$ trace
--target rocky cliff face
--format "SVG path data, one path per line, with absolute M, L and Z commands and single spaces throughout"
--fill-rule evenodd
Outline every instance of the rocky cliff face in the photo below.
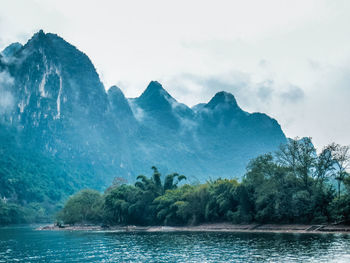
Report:
M 107 97 L 103 85 L 100 81 L 95 69 L 88 57 L 84 54 L 58 36 L 53 34 L 45 34 L 42 30 L 33 36 L 23 47 L 16 45 L 16 48 L 11 48 L 11 52 L 6 52 L 8 48 L 5 50 L 9 71 L 11 75 L 16 81 L 14 90 L 18 109 L 18 116 L 22 124 L 32 124 L 37 127 L 46 120 L 62 119 L 77 116 L 96 120 L 100 118 L 106 110 L 107 106 Z
M 7 89 L 12 98 L 10 109 L 6 116 L 2 118 L 6 124 L 17 128 L 18 147 L 25 148 L 30 152 L 36 151 L 46 157 L 58 158 L 66 165 L 73 166 L 77 169 L 92 172 L 91 176 L 95 176 L 99 186 L 106 183 L 103 173 L 110 174 L 114 168 L 112 163 L 115 158 L 121 158 L 118 154 L 110 156 L 108 151 L 116 149 L 105 140 L 107 127 L 113 130 L 114 140 L 118 145 L 118 127 L 111 125 L 112 121 L 108 118 L 109 112 L 108 97 L 96 71 L 89 58 L 84 54 L 55 34 L 46 34 L 40 30 L 23 46 L 15 44 L 10 46 L 3 51 L 1 60 L 3 65 L 3 70 L 11 81 L 11 85 Z
M 19 140 L 18 146 L 34 149 L 47 157 L 59 158 L 65 164 L 76 167 L 77 170 L 89 171 L 89 176 L 100 185 L 109 184 L 114 176 L 125 177 L 129 182 L 133 182 L 138 174 L 146 172 L 152 165 L 156 165 L 164 172 L 176 171 L 184 174 L 192 181 L 221 177 L 242 176 L 245 166 L 249 160 L 259 154 L 274 150 L 286 139 L 277 121 L 261 113 L 247 113 L 240 108 L 232 94 L 225 92 L 219 92 L 207 103 L 203 103 L 192 108 L 178 102 L 157 81 L 152 81 L 139 98 L 127 99 L 119 88 L 114 86 L 106 92 L 93 65 L 87 56 L 58 36 L 40 31 L 33 36 L 24 46 L 17 43 L 11 45 L 2 52 L 0 58 L 0 71 L 7 80 L 0 83 L 3 94 L 9 94 L 8 110 L 1 110 L 2 101 L 0 101 L 1 125 L 12 126 L 16 131 L 15 137 Z M 82 175 L 77 180 L 84 180 Z

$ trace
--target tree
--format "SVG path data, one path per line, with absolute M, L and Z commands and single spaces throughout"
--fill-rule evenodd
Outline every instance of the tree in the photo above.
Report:
M 137 178 L 138 181 L 134 185 L 144 191 L 148 191 L 152 193 L 155 197 L 163 194 L 168 190 L 174 189 L 177 188 L 178 182 L 179 184 L 182 180 L 186 180 L 186 177 L 184 175 L 180 175 L 177 173 L 173 173 L 166 176 L 163 184 L 161 180 L 161 175 L 158 170 L 155 166 L 152 166 L 153 174 L 151 178 L 150 179 L 143 175 L 139 175 Z
M 338 182 L 338 197 L 340 197 L 341 189 L 341 185 L 348 174 L 347 170 L 350 168 L 350 155 L 349 146 L 342 146 L 338 144 L 334 144 L 333 147 L 334 147 L 333 156 L 335 167 L 336 172 L 335 173 L 335 178 Z
M 332 175 L 335 168 L 334 167 L 335 161 L 333 157 L 333 153 L 336 149 L 336 147 L 334 143 L 324 147 L 322 151 L 318 156 L 315 165 L 316 171 L 315 169 L 316 178 L 320 186 L 323 187 L 323 185 L 324 181 Z
M 106 193 L 118 187 L 127 183 L 127 180 L 121 177 L 114 177 L 112 184 L 112 185 L 105 190 Z
M 139 199 L 131 208 L 137 211 L 143 210 L 142 211 L 144 222 L 148 222 L 151 224 L 155 224 L 159 220 L 164 220 L 164 218 L 160 216 L 157 216 L 157 203 L 154 203 L 154 200 L 158 197 L 163 196 L 167 191 L 172 190 L 177 188 L 179 182 L 186 179 L 186 177 L 182 175 L 176 173 L 170 174 L 166 176 L 163 183 L 161 179 L 161 175 L 156 167 L 152 165 L 153 175 L 149 178 L 143 175 L 139 175 L 135 184 L 135 187 L 140 190 Z
M 186 180 L 186 177 L 184 175 L 180 175 L 177 173 L 173 173 L 168 175 L 167 175 L 164 180 L 163 189 L 163 193 L 164 193 L 168 190 L 176 189 L 178 185 L 182 180 Z M 175 180 L 176 178 L 176 182 Z
M 233 212 L 237 210 L 238 201 L 236 198 L 236 189 L 239 184 L 236 180 L 232 179 L 231 180 L 227 179 L 218 179 L 213 182 L 209 182 L 209 200 L 205 208 L 205 221 L 225 221 L 230 220 Z
M 58 215 L 57 219 L 69 224 L 82 223 L 96 223 L 101 221 L 103 200 L 101 194 L 97 191 L 89 189 L 85 189 L 70 197 L 66 203 L 62 211 Z
M 273 156 L 270 154 L 264 154 L 250 161 L 247 167 L 247 171 L 244 177 L 241 185 L 237 188 L 237 192 L 239 201 L 238 210 L 233 216 L 233 220 L 237 222 L 243 221 L 244 222 L 250 222 L 256 220 L 256 216 L 258 212 L 258 209 L 264 209 L 265 204 L 268 205 L 271 203 L 265 201 L 268 197 L 263 194 L 271 194 L 265 191 L 265 187 L 270 188 L 269 180 L 274 177 L 276 167 Z M 260 218 L 264 218 L 264 216 L 260 216 Z M 268 209 L 265 209 L 266 212 Z
M 158 197 L 153 201 L 156 206 L 156 216 L 160 223 L 167 225 L 179 225 L 187 223 L 187 216 L 181 213 L 183 208 L 188 204 L 184 202 L 184 197 L 186 192 L 194 190 L 192 189 L 194 188 L 188 185 L 185 186 L 166 191 L 165 194 Z
M 182 217 L 185 222 L 191 224 L 191 225 L 200 223 L 205 221 L 205 210 L 209 200 L 209 190 L 208 192 L 209 184 L 207 183 L 205 184 L 197 185 L 192 188 L 192 191 L 186 191 L 183 196 L 181 202 L 177 204 L 178 208 L 178 215 Z
M 136 204 L 139 194 L 137 190 L 134 186 L 128 185 L 123 184 L 114 188 L 106 193 L 104 197 L 104 214 L 105 219 L 108 223 L 117 224 L 121 224 L 133 222 L 132 213 L 129 212 L 131 206 Z
M 302 180 L 305 190 L 310 191 L 309 179 L 313 174 L 314 169 L 317 156 L 316 151 L 313 145 L 310 137 L 300 139 L 297 137 L 294 139 L 290 139 L 287 144 L 281 145 L 280 150 L 276 154 L 277 159 L 282 166 L 289 167 L 293 171 L 294 175 Z

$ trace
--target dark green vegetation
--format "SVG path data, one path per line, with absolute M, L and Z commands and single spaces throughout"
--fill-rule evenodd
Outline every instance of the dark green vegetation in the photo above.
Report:
M 96 183 L 96 180 L 93 180 L 91 167 L 74 165 L 73 162 L 68 163 L 57 157 L 48 157 L 30 145 L 19 145 L 19 139 L 14 136 L 16 131 L 0 126 L 0 225 L 17 223 L 40 222 L 47 222 L 52 220 L 52 215 L 64 206 L 64 202 L 69 196 L 88 185 L 93 185 L 92 181 Z
M 133 224 L 142 225 L 181 225 L 211 222 L 230 221 L 236 223 L 247 223 L 251 222 L 268 223 L 311 223 L 350 222 L 350 177 L 346 171 L 350 164 L 350 154 L 349 147 L 333 144 L 326 146 L 318 156 L 310 138 L 289 140 L 288 144 L 282 145 L 278 151 L 273 154 L 262 155 L 252 160 L 247 167 L 247 171 L 240 183 L 234 179 L 219 179 L 202 184 L 191 185 L 185 184 L 177 185 L 186 178 L 177 174 L 169 174 L 163 179 L 157 168 L 153 167 L 153 174 L 150 178 L 140 175 L 134 185 L 123 184 L 119 180 L 101 195 L 92 190 L 84 190 L 70 198 L 58 216 L 58 220 L 70 224 L 81 223 Z
M 157 166 L 162 173 L 175 170 L 186 175 L 189 183 L 204 182 L 210 178 L 216 179 L 242 175 L 249 160 L 260 154 L 276 150 L 280 144 L 286 142 L 286 137 L 277 121 L 262 113 L 248 113 L 241 109 L 233 95 L 226 92 L 217 92 L 210 101 L 191 108 L 177 101 L 156 81 L 152 81 L 138 98 L 127 99 L 118 87 L 114 86 L 107 91 L 88 56 L 55 34 L 40 31 L 24 44 L 14 43 L 0 53 L 0 199 L 2 200 L 0 214 L 0 224 L 49 220 L 56 211 L 61 209 L 67 197 L 84 188 L 92 188 L 101 191 L 111 184 L 114 177 L 119 176 L 131 184 L 135 183 L 137 175 L 149 168 L 150 164 Z M 215 86 L 207 88 L 219 89 Z

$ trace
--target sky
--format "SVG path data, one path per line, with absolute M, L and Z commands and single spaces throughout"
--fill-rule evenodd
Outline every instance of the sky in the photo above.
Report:
M 36 32 L 42 29 L 46 32 L 56 33 L 88 55 L 97 69 L 106 89 L 113 85 L 119 86 L 127 97 L 138 97 L 151 80 L 158 80 L 175 99 L 190 106 L 210 100 L 216 92 L 224 90 L 233 94 L 241 108 L 249 112 L 264 112 L 278 121 L 286 135 L 292 138 L 310 136 L 318 149 L 334 141 L 344 145 L 350 145 L 350 1 L 334 0 L 296 0 L 234 1 L 178 0 L 174 1 L 162 0 L 95 1 L 81 0 L 0 0 L 0 50 L 13 42 L 25 43 Z

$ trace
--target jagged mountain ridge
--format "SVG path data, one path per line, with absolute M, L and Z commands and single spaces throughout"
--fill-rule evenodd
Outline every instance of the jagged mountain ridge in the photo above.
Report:
M 90 59 L 83 53 L 57 35 L 38 31 L 25 45 L 15 44 L 8 47 L 2 53 L 0 64 L 13 80 L 11 91 L 14 99 L 13 107 L 2 120 L 6 124 L 17 128 L 20 142 L 19 147 L 25 144 L 29 144 L 43 155 L 57 157 L 63 162 L 90 172 L 89 176 L 96 177 L 99 186 L 108 185 L 114 176 L 125 177 L 129 182 L 133 182 L 138 174 L 147 172 L 150 166 L 156 165 L 164 172 L 176 171 L 184 174 L 192 181 L 203 181 L 211 178 L 241 176 L 249 159 L 259 154 L 273 150 L 286 139 L 277 121 L 261 113 L 247 113 L 240 108 L 232 94 L 225 92 L 219 92 L 207 103 L 191 108 L 175 100 L 157 81 L 151 81 L 147 88 L 138 98 L 127 99 L 118 87 L 111 87 L 107 93 Z

